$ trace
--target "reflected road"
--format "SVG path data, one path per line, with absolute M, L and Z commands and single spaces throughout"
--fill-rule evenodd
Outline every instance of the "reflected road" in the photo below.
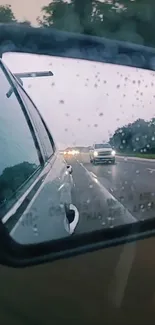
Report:
M 76 157 L 67 159 L 67 163 L 71 164 L 73 168 L 73 178 L 75 186 L 73 192 L 73 201 L 79 210 L 80 214 L 80 220 L 76 232 L 77 233 L 110 227 L 113 227 L 122 224 L 152 217 L 155 215 L 155 161 L 132 158 L 116 157 L 116 165 L 105 164 L 97 165 L 92 165 L 89 160 L 89 155 L 86 153 L 82 153 Z

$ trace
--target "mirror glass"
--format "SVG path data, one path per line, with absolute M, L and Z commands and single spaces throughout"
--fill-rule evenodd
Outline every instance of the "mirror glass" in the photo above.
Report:
M 0 94 L 5 110 L 0 110 L 1 149 L 3 153 L 0 162 L 0 211 L 3 222 L 16 242 L 24 244 L 43 242 L 107 228 L 111 228 L 154 217 L 155 209 L 155 72 L 117 65 L 71 59 L 12 53 L 8 53 L 3 56 L 3 61 L 14 74 L 32 72 L 31 76 L 20 76 L 23 82 L 23 88 L 15 79 L 16 91 L 12 89 L 4 73 L 0 70 L 1 85 Z M 17 93 L 21 97 L 22 105 L 18 100 Z M 11 95 L 5 96 L 11 88 Z M 45 122 L 43 122 L 38 112 L 40 112 Z M 38 76 L 40 72 L 46 76 Z M 30 124 L 26 123 L 29 118 Z

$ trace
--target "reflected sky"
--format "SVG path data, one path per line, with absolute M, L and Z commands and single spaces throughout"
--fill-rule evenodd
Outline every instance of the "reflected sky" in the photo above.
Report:
M 88 61 L 77 60 L 25 54 L 8 53 L 3 56 L 3 60 L 9 67 L 14 72 L 51 70 L 55 75 L 47 78 L 38 78 L 24 79 L 24 86 L 37 105 L 49 126 L 61 149 L 67 145 L 89 145 L 96 142 L 108 141 L 109 137 L 117 128 L 134 121 L 139 118 L 148 120 L 155 116 L 155 73 L 153 72 L 129 67 L 124 67 L 102 63 L 96 63 Z

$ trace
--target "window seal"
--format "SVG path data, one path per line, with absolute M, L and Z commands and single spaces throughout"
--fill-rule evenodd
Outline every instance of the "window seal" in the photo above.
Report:
M 49 162 L 53 156 L 56 150 L 56 146 L 50 131 L 43 118 L 37 107 L 30 96 L 29 95 L 25 90 L 23 86 L 20 83 L 16 77 L 11 73 L 12 76 L 14 80 L 18 85 L 19 89 L 21 89 L 21 91 L 23 91 L 28 98 L 29 100 L 36 110 L 41 120 L 46 131 L 53 150 L 53 153 L 44 161 Z M 30 115 L 29 119 L 30 118 L 33 122 L 33 117 L 29 113 L 28 111 L 28 115 Z M 37 129 L 37 133 L 39 134 L 39 132 Z M 18 92 L 18 89 L 17 90 Z M 20 96 L 20 93 L 19 94 Z

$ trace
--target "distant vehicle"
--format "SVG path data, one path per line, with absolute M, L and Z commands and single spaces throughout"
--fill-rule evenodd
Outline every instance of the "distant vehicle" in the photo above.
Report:
M 74 156 L 79 154 L 79 150 L 69 149 L 68 149 L 64 151 L 64 156 Z
M 98 161 L 98 163 L 103 162 L 109 162 L 114 164 L 115 162 L 115 156 L 116 152 L 115 152 L 109 143 L 104 143 L 100 144 L 94 144 L 93 147 L 90 148 L 89 153 L 90 158 L 90 162 L 96 164 Z

